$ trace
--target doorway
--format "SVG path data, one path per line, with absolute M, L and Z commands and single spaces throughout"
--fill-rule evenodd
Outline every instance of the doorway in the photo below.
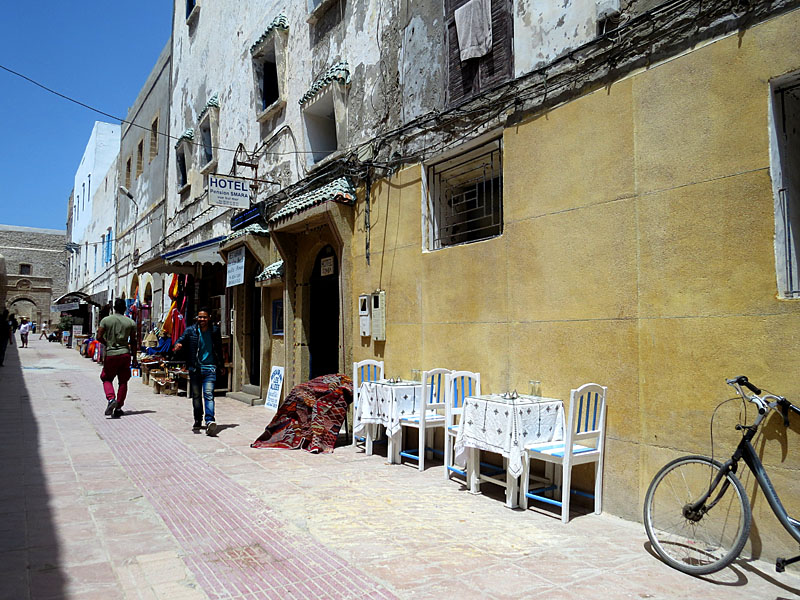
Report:
M 339 372 L 339 313 L 340 309 L 339 292 L 339 270 L 338 259 L 332 246 L 327 245 L 317 254 L 310 282 L 309 348 L 310 360 L 310 378 Z
M 262 289 L 256 286 L 255 279 L 260 267 L 260 263 L 248 253 L 248 262 L 252 266 L 247 270 L 246 284 L 247 304 L 248 310 L 246 323 L 249 331 L 249 344 L 247 361 L 248 367 L 248 375 L 247 382 L 254 386 L 260 386 L 261 362 L 261 333 L 262 307 Z

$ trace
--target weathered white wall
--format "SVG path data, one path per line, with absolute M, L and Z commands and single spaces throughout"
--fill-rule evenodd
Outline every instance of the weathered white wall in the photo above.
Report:
M 352 147 L 373 135 L 377 122 L 373 115 L 383 107 L 381 99 L 372 98 L 375 78 L 380 77 L 380 55 L 376 33 L 379 24 L 398 27 L 390 8 L 381 7 L 376 3 L 348 3 L 342 14 L 336 5 L 315 25 L 308 25 L 306 3 L 265 0 L 242 3 L 202 3 L 195 24 L 187 25 L 183 0 L 177 0 L 173 27 L 173 89 L 170 126 L 171 135 L 178 136 L 188 128 L 198 128 L 200 115 L 208 100 L 216 93 L 220 95 L 217 173 L 231 172 L 235 150 L 241 142 L 250 152 L 264 143 L 270 153 L 262 157 L 259 178 L 277 180 L 285 187 L 308 174 L 307 148 L 299 100 L 319 76 L 341 60 L 349 62 L 352 81 L 348 91 L 345 144 Z M 199 153 L 196 146 L 192 154 L 189 178 L 192 186 L 190 200 L 181 202 L 178 192 L 174 143 L 167 175 L 168 246 L 176 248 L 228 233 L 231 211 L 210 205 L 203 195 L 203 179 L 199 171 Z M 250 50 L 274 19 L 283 12 L 288 18 L 286 107 L 268 123 L 262 125 L 255 119 L 260 109 Z M 278 192 L 279 186 L 261 185 L 258 200 Z M 238 175 L 253 176 L 253 170 L 239 167 Z
M 514 8 L 514 76 L 518 77 L 545 65 L 566 52 L 596 38 L 597 20 L 596 0 L 516 0 Z

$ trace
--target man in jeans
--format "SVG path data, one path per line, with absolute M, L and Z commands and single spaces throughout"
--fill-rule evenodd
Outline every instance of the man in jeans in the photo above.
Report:
M 102 381 L 107 401 L 105 415 L 114 418 L 118 418 L 124 414 L 122 410 L 127 393 L 127 384 L 131 376 L 131 356 L 136 347 L 136 325 L 134 321 L 124 315 L 126 308 L 125 299 L 117 298 L 114 303 L 115 314 L 109 315 L 101 320 L 97 330 L 97 340 L 106 346 L 106 356 L 100 377 Z M 115 398 L 113 383 L 114 377 L 118 377 L 118 390 Z
M 186 361 L 190 376 L 190 392 L 192 397 L 194 416 L 193 431 L 199 430 L 205 412 L 206 434 L 213 437 L 218 429 L 215 420 L 214 386 L 218 367 L 222 362 L 221 339 L 219 329 L 210 323 L 210 311 L 202 307 L 198 312 L 195 325 L 189 326 L 178 340 L 173 349 L 175 353 L 180 353 L 185 347 Z

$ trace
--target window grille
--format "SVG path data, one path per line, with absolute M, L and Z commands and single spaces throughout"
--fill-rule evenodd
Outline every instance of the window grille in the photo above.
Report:
M 462 154 L 456 157 L 429 166 L 427 170 L 428 194 L 428 206 L 430 225 L 430 240 L 429 249 L 434 250 L 449 246 L 482 240 L 501 235 L 503 227 L 502 192 L 502 147 L 500 139 Z
M 155 118 L 152 123 L 151 127 L 150 138 L 150 153 L 149 160 L 152 161 L 154 157 L 156 157 L 158 153 L 158 118 Z
M 136 167 L 136 177 L 138 178 L 141 174 L 143 170 L 143 155 L 144 141 L 143 139 L 139 141 L 137 148 Z
M 202 147 L 202 151 L 203 159 L 202 164 L 205 165 L 209 163 L 213 160 L 214 156 L 212 141 L 211 128 L 207 119 L 201 126 L 200 128 Z

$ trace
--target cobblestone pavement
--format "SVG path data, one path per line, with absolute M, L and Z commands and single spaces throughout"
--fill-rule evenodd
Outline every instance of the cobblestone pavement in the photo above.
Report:
M 33 339 L 28 349 L 10 348 L 0 375 L 0 451 L 5 477 L 0 490 L 0 599 L 167 599 L 171 600 L 289 598 L 540 598 L 772 599 L 800 597 L 800 569 L 778 575 L 768 563 L 742 561 L 711 578 L 695 579 L 671 570 L 649 554 L 642 526 L 606 515 L 576 515 L 567 526 L 544 512 L 505 509 L 500 491 L 473 497 L 456 481 L 445 481 L 440 463 L 421 473 L 410 466 L 391 466 L 380 456 L 366 457 L 361 449 L 345 447 L 322 457 L 300 451 L 254 450 L 248 446 L 264 429 L 266 411 L 225 398 L 217 399 L 218 437 L 192 433 L 191 401 L 183 396 L 155 395 L 137 379 L 132 380 L 125 416 L 118 420 L 106 419 L 98 366 L 62 346 Z

